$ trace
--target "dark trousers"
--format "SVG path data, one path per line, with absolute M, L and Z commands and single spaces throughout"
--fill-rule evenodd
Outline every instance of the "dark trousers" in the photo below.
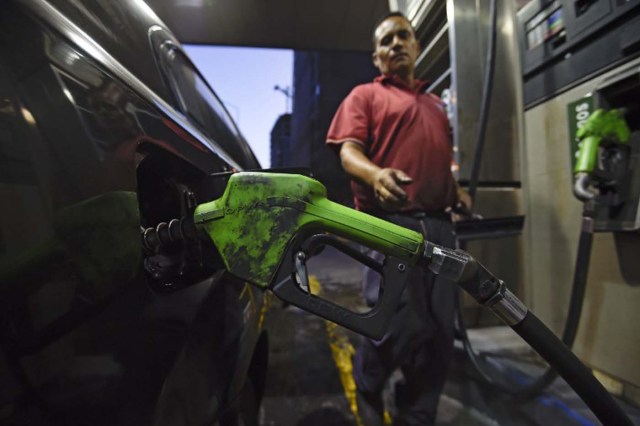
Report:
M 383 425 L 383 410 L 382 391 L 387 380 L 396 368 L 400 368 L 405 378 L 405 386 L 398 404 L 398 413 L 393 425 L 434 425 L 438 400 L 446 379 L 453 350 L 455 298 L 457 294 L 456 285 L 422 268 L 415 267 L 386 334 L 379 342 L 363 337 L 354 359 L 354 376 L 358 391 L 358 410 L 365 426 Z M 382 217 L 399 225 L 423 233 L 427 240 L 450 248 L 454 248 L 455 242 L 451 221 L 445 215 L 418 217 L 406 215 L 390 214 Z M 364 292 L 367 303 L 375 304 L 380 286 L 380 275 L 365 267 L 364 278 Z M 370 255 L 381 260 L 382 254 L 372 251 Z

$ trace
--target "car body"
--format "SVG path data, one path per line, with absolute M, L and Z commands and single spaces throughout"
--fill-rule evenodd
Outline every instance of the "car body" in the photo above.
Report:
M 215 248 L 207 243 L 175 243 L 163 251 L 142 251 L 140 230 L 191 214 L 195 205 L 221 196 L 226 172 L 259 168 L 258 162 L 225 109 L 171 33 L 143 1 L 26 0 L 3 2 L 0 29 L 0 245 L 0 424 L 177 425 L 251 423 L 264 382 L 268 344 L 262 321 L 268 301 L 265 293 L 226 274 L 215 260 Z

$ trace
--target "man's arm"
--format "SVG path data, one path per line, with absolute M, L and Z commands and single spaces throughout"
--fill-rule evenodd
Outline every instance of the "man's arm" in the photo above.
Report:
M 350 176 L 372 187 L 377 201 L 385 210 L 394 211 L 406 205 L 409 201 L 406 193 L 400 186 L 412 183 L 412 178 L 400 170 L 391 168 L 382 168 L 373 163 L 366 155 L 363 146 L 356 142 L 346 141 L 341 145 L 340 152 L 340 158 L 344 169 Z

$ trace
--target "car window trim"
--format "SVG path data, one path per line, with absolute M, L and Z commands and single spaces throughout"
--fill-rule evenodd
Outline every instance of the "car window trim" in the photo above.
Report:
M 240 137 L 242 134 L 237 124 L 233 119 L 226 106 L 201 72 L 195 65 L 182 47 L 173 40 L 165 40 L 158 48 L 158 55 L 168 55 L 170 51 L 175 53 L 181 57 L 184 63 L 188 65 L 190 71 L 194 73 L 206 87 L 209 93 L 221 108 L 223 113 L 223 120 L 228 127 L 230 127 L 234 134 Z M 183 113 L 187 113 L 186 103 L 178 87 L 172 87 L 177 85 L 173 71 L 169 69 L 162 69 L 164 73 L 168 74 L 171 80 L 170 85 L 177 98 Z M 165 56 L 160 61 L 163 67 L 171 68 L 162 62 L 168 60 Z M 156 25 L 149 30 L 153 31 L 155 27 L 162 28 Z M 212 111 L 215 113 L 215 108 L 211 106 Z

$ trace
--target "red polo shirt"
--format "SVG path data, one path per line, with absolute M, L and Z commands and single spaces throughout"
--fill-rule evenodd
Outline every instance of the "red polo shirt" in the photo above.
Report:
M 449 126 L 444 104 L 439 97 L 425 92 L 426 83 L 418 81 L 414 92 L 395 76 L 379 76 L 371 83 L 356 86 L 340 105 L 333 119 L 327 135 L 327 145 L 338 148 L 347 140 L 361 144 L 365 149 L 365 153 L 372 162 L 383 168 L 394 168 L 402 170 L 413 179 L 412 183 L 403 187 L 408 194 L 409 204 L 402 211 L 421 211 L 432 212 L 441 211 L 455 203 L 456 195 L 454 178 L 451 171 L 452 151 Z M 351 184 L 357 209 L 376 212 L 380 210 L 371 187 L 352 180 Z

